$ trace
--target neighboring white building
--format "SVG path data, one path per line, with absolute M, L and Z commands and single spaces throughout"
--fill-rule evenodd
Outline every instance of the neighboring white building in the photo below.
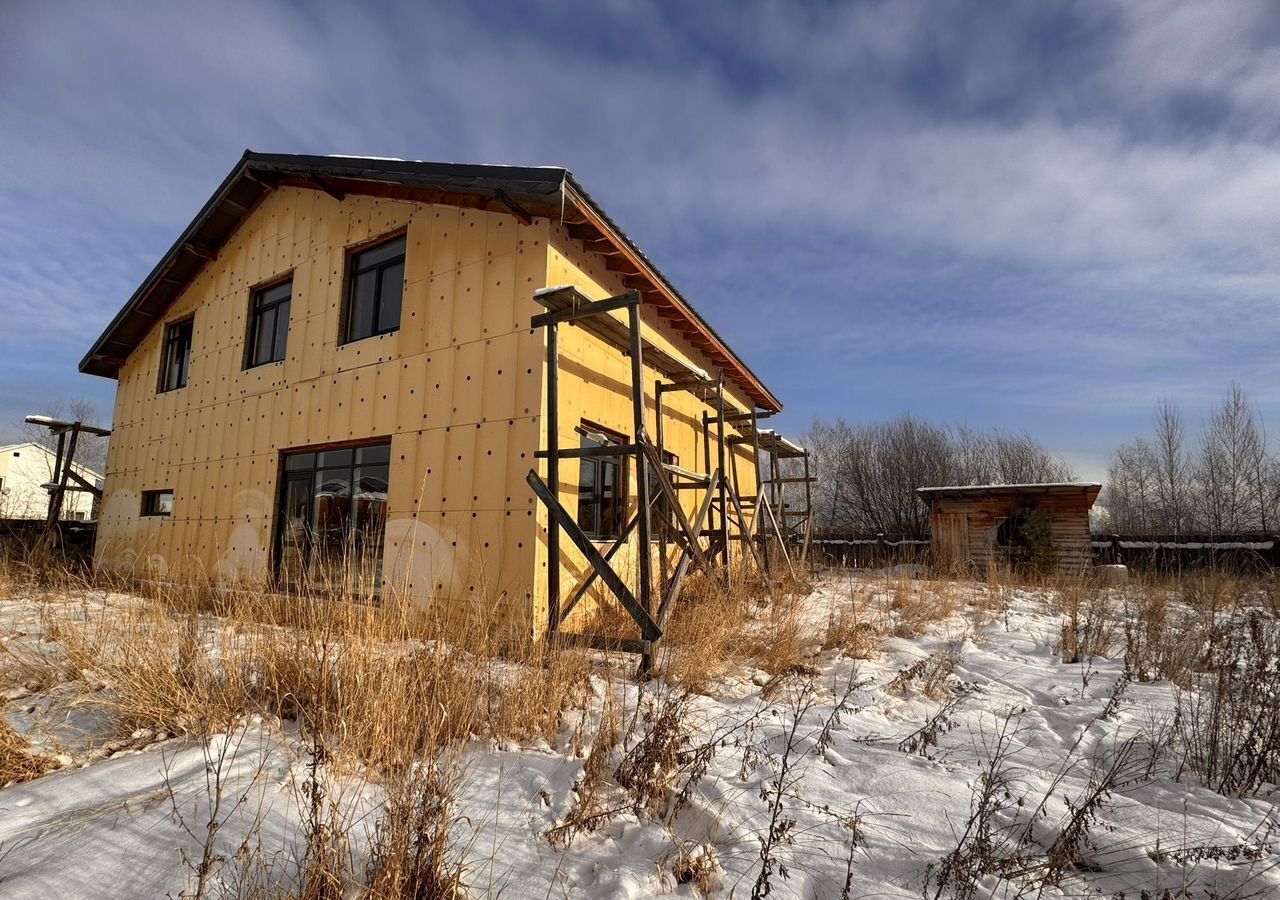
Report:
M 42 486 L 52 479 L 56 458 L 53 452 L 35 442 L 0 446 L 0 519 L 43 519 L 47 515 L 49 494 Z M 92 513 L 93 496 L 89 491 L 69 491 L 65 494 L 61 518 L 68 520 L 87 520 Z M 73 470 L 92 484 L 101 485 L 103 478 L 101 474 L 77 464 Z

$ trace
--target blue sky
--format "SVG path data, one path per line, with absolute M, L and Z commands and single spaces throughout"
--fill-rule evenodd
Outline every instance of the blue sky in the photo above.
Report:
M 115 382 L 77 374 L 77 360 L 247 147 L 262 151 L 363 154 L 446 161 L 567 165 L 786 403 L 782 427 L 799 433 L 815 415 L 866 421 L 911 412 L 925 418 L 1028 431 L 1095 478 L 1118 443 L 1146 429 L 1155 399 L 1167 395 L 1184 404 L 1193 423 L 1234 378 L 1273 423 L 1280 420 L 1280 7 L 1267 3 L 968 3 L 922 0 L 875 3 L 373 3 L 77 3 L 9 1 L 0 43 L 0 440 L 26 412 L 54 401 L 88 397 L 108 416 Z

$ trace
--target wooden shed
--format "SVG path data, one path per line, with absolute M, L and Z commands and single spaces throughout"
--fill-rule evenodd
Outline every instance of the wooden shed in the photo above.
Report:
M 918 488 L 918 495 L 931 506 L 932 548 L 935 564 L 940 568 L 971 565 L 981 570 L 1000 565 L 1077 575 L 1091 567 L 1089 514 L 1102 486 L 1093 482 L 1061 483 L 951 486 Z

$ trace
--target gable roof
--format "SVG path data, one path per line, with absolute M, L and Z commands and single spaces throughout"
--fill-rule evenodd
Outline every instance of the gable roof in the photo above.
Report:
M 360 157 L 266 154 L 247 151 L 188 226 L 104 331 L 80 363 L 80 372 L 111 377 L 190 282 L 217 253 L 246 216 L 271 191 L 282 185 L 320 190 L 342 199 L 346 194 L 362 194 L 495 210 L 512 214 L 525 221 L 540 215 L 563 223 L 571 237 L 583 241 L 586 249 L 605 255 L 608 269 L 618 274 L 628 289 L 635 289 L 694 346 L 704 353 L 763 410 L 782 410 L 775 396 L 564 168 L 448 164 Z

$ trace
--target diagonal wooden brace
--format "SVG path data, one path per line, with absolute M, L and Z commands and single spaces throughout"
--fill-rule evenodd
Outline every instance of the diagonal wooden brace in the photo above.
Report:
M 568 513 L 534 470 L 530 470 L 526 480 L 564 532 L 572 540 L 601 579 L 616 597 L 639 627 L 644 640 L 655 641 L 661 638 L 662 631 L 650 614 L 639 602 L 617 573 L 581 529 L 575 519 Z M 548 566 L 559 566 L 559 560 L 548 560 Z
M 561 615 L 561 624 L 568 619 L 576 606 L 591 587 L 599 576 L 599 571 L 593 568 L 588 576 L 578 588 L 563 609 Z M 638 522 L 638 516 L 632 516 L 623 530 L 603 558 L 606 563 L 610 561 L 620 548 L 626 544 L 629 537 L 635 529 Z
M 646 438 L 641 441 L 640 445 L 649 461 L 650 466 L 655 475 L 660 490 L 664 495 L 670 508 L 675 514 L 678 523 L 688 542 L 689 551 L 700 565 L 706 566 L 707 562 L 700 545 L 698 533 L 692 526 L 670 481 L 656 447 Z M 712 488 L 708 488 L 709 494 Z

